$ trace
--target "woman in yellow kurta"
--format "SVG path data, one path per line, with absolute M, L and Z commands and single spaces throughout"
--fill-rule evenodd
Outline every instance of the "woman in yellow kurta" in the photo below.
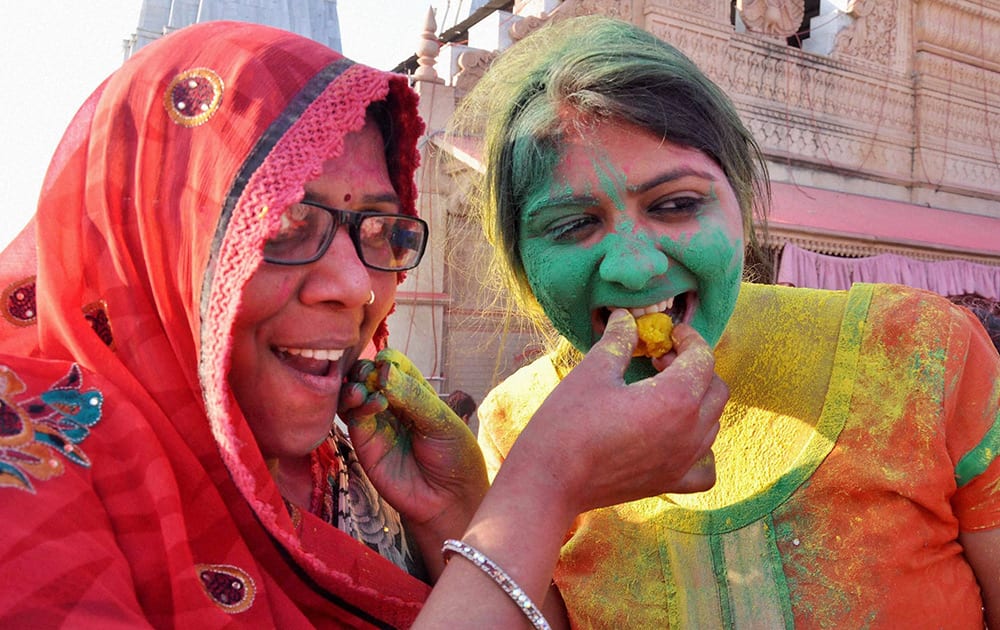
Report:
M 1000 625 L 1000 360 L 976 317 L 931 294 L 894 285 L 857 285 L 846 293 L 741 284 L 744 245 L 754 246 L 752 215 L 767 205 L 765 171 L 759 151 L 726 97 L 675 49 L 629 24 L 589 17 L 548 27 L 503 55 L 465 103 L 464 121 L 486 121 L 483 223 L 499 254 L 499 266 L 526 307 L 546 317 L 567 343 L 515 374 L 493 391 L 479 408 L 481 443 L 494 470 L 542 400 L 602 334 L 609 311 L 622 306 L 636 315 L 666 311 L 681 331 L 691 326 L 715 348 L 715 370 L 730 389 L 711 457 L 694 464 L 716 473 L 716 486 L 702 493 L 664 495 L 586 513 L 569 530 L 555 578 L 575 626 L 604 628 L 827 627 L 982 627 L 985 617 Z M 662 370 L 675 360 L 672 352 L 659 359 L 634 358 L 625 377 L 634 383 Z M 629 422 L 626 408 L 608 423 Z M 662 421 L 675 421 L 665 407 Z

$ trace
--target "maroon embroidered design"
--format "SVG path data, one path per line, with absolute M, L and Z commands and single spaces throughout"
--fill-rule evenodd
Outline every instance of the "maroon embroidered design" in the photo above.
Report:
M 245 611 L 252 605 L 256 591 L 253 579 L 244 571 L 235 566 L 212 564 L 200 564 L 195 567 L 206 594 L 225 611 L 231 613 L 237 613 Z
M 87 305 L 83 309 L 83 314 L 90 324 L 94 331 L 108 347 L 114 349 L 114 338 L 111 326 L 110 320 L 107 314 L 107 307 L 105 301 L 98 301 Z
M 37 316 L 36 297 L 36 280 L 35 275 L 13 283 L 6 288 L 2 295 L 2 305 L 4 318 L 18 326 L 28 326 L 34 324 Z
M 222 79 L 212 70 L 205 68 L 197 68 L 180 73 L 175 77 L 168 87 L 164 96 L 164 102 L 167 112 L 176 123 L 186 127 L 194 127 L 202 124 L 212 117 L 220 105 L 224 88 Z
M 0 399 L 0 442 L 4 447 L 22 440 L 27 433 L 31 422 L 25 418 L 22 411 L 17 407 L 9 404 L 4 400 Z

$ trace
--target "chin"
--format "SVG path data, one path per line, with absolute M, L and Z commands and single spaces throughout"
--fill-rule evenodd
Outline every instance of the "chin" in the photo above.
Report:
M 306 457 L 316 449 L 330 434 L 332 424 L 324 431 L 318 430 L 307 433 L 301 432 L 294 437 L 286 435 L 279 439 L 276 443 L 272 443 L 270 448 L 261 449 L 267 459 L 296 459 Z

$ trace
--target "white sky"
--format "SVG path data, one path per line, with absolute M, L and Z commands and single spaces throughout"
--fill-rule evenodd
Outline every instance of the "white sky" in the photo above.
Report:
M 74 113 L 94 88 L 123 61 L 122 42 L 135 31 L 142 0 L 0 0 L 0 85 L 4 86 L 5 115 L 0 116 L 0 250 L 12 240 L 33 214 L 44 173 L 57 144 Z M 351 59 L 382 69 L 390 69 L 415 52 L 430 2 L 418 0 L 337 0 L 343 51 Z

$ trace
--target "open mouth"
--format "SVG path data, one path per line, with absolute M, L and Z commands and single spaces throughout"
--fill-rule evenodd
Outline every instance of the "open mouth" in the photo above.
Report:
M 331 376 L 335 366 L 344 353 L 344 349 L 326 349 L 304 348 L 277 347 L 273 349 L 277 357 L 286 365 L 293 369 L 313 376 L 324 377 Z
M 697 303 L 697 293 L 689 291 L 666 299 L 657 303 L 642 307 L 624 307 L 636 318 L 652 313 L 663 312 L 670 316 L 674 324 L 691 322 Z M 592 322 L 596 335 L 595 339 L 603 335 L 610 314 L 614 307 L 603 307 L 595 310 L 592 316 Z

